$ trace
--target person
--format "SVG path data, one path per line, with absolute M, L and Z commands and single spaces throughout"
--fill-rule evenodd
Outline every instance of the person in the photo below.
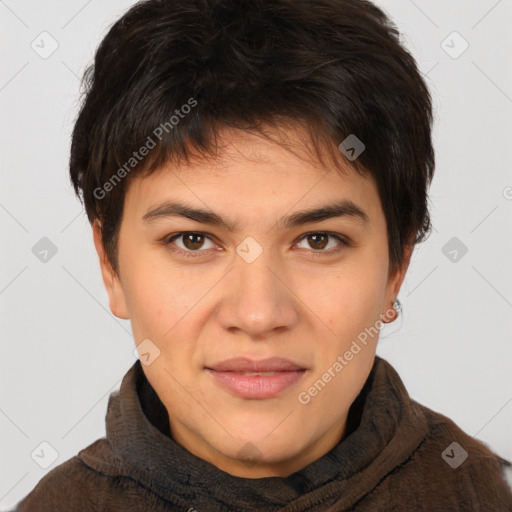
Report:
M 381 9 L 365 0 L 149 0 L 136 3 L 110 28 L 85 76 L 86 93 L 71 137 L 70 176 L 90 220 L 111 311 L 117 317 L 130 320 L 139 358 L 124 376 L 120 389 L 109 397 L 105 435 L 45 475 L 17 507 L 18 511 L 388 511 L 512 511 L 512 494 L 504 475 L 512 464 L 460 429 L 452 420 L 412 400 L 392 365 L 375 354 L 381 327 L 399 316 L 399 292 L 415 245 L 425 240 L 431 229 L 427 193 L 434 174 L 431 97 L 415 61 L 401 43 L 397 28 Z

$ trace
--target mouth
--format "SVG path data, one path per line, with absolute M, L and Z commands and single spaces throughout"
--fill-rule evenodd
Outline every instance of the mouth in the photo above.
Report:
M 276 373 L 280 373 L 276 371 L 271 371 L 267 372 L 242 372 L 244 373 L 235 372 L 241 375 L 252 376 L 268 376 L 278 374 Z
M 282 358 L 273 358 L 257 361 L 246 358 L 235 358 L 204 368 L 212 377 L 215 383 L 234 396 L 250 399 L 265 399 L 275 397 L 301 380 L 307 369 L 292 361 Z

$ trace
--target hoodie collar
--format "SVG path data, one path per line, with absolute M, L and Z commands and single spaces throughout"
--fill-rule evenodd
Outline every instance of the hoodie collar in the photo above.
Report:
M 346 434 L 340 442 L 320 458 L 287 477 L 271 477 L 252 479 L 232 476 L 191 453 L 171 438 L 169 428 L 168 413 L 144 374 L 140 361 L 136 361 L 123 378 L 120 390 L 110 394 L 106 419 L 106 437 L 112 453 L 91 455 L 85 450 L 79 455 L 87 464 L 106 474 L 129 477 L 166 500 L 199 510 L 279 510 L 283 512 L 319 511 L 334 503 L 340 508 L 348 508 L 368 493 L 389 473 L 408 458 L 427 434 L 427 423 L 420 406 L 411 400 L 399 376 L 388 362 L 377 355 L 366 383 L 350 408 Z

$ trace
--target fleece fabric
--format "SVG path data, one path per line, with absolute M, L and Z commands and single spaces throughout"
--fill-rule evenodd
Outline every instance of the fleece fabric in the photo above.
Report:
M 19 512 L 137 512 L 142 511 L 221 512 L 327 512 L 413 512 L 417 511 L 440 512 L 512 512 L 512 492 L 505 473 L 511 469 L 511 463 L 494 453 L 485 445 L 462 431 L 452 420 L 412 400 L 397 373 L 387 361 L 377 356 L 365 385 L 350 408 L 346 433 L 342 440 L 326 454 L 288 477 L 271 477 L 251 479 L 232 476 L 191 453 L 171 438 L 167 410 L 145 377 L 140 361 L 136 362 L 124 376 L 120 389 L 110 395 L 106 420 L 106 437 L 99 439 L 67 461 L 49 471 L 15 510 Z

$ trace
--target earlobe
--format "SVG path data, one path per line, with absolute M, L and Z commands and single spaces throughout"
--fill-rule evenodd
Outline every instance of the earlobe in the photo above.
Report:
M 413 249 L 413 244 L 407 244 L 404 248 L 404 255 L 402 264 L 390 277 L 388 285 L 386 304 L 391 304 L 391 310 L 393 310 L 393 316 L 389 316 L 390 309 L 387 309 L 383 316 L 385 318 L 384 323 L 389 323 L 394 321 L 398 316 L 400 308 L 401 311 L 401 305 L 399 301 L 397 303 L 398 294 L 406 274 L 410 261 Z
M 103 244 L 100 222 L 96 220 L 93 223 L 92 227 L 94 243 L 99 260 L 103 281 L 109 300 L 109 307 L 112 313 L 117 317 L 123 319 L 129 319 L 124 292 L 120 279 L 115 270 L 113 269 Z

